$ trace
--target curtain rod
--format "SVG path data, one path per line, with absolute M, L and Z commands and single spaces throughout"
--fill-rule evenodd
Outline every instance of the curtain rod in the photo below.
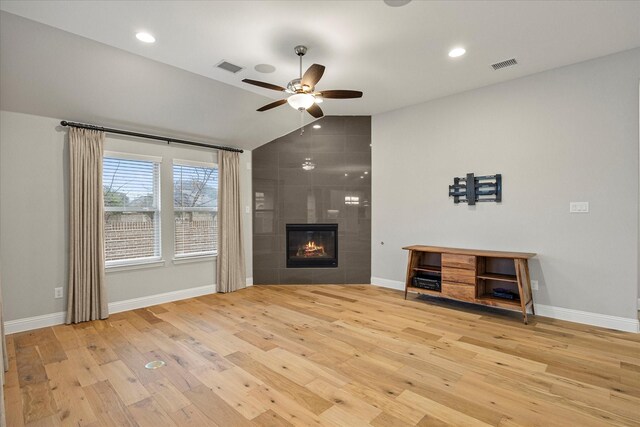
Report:
M 142 138 L 163 141 L 170 143 L 174 143 L 194 146 L 206 148 L 212 148 L 227 151 L 243 153 L 244 151 L 238 148 L 203 143 L 155 135 L 129 131 L 103 127 L 100 127 L 95 125 L 64 121 L 60 121 L 60 125 L 64 127 L 71 127 L 94 130 L 101 131 L 114 134 L 118 134 Z

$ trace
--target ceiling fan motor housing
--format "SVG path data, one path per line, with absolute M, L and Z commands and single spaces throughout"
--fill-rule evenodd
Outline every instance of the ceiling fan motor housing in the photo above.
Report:
M 290 81 L 287 85 L 287 92 L 294 93 L 306 93 L 313 92 L 314 88 L 308 85 L 303 85 L 301 80 L 302 79 L 298 78 Z

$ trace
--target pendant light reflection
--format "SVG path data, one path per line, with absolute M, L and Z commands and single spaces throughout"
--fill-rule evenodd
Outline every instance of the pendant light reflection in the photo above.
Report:
M 311 158 L 305 158 L 305 162 L 302 163 L 302 166 L 303 170 L 308 171 L 315 169 L 315 163 L 311 162 Z

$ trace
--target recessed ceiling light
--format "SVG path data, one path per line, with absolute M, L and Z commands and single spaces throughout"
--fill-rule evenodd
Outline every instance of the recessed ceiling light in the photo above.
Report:
M 345 173 L 344 176 L 347 177 L 348 175 L 348 173 Z
M 320 129 L 321 127 L 321 125 L 317 124 L 313 125 L 313 128 L 316 129 Z
M 361 179 L 364 179 L 364 176 L 360 176 Z
M 156 40 L 154 36 L 149 33 L 145 32 L 140 32 L 136 33 L 136 38 L 141 41 L 147 43 L 154 43 Z
M 367 175 L 368 173 L 368 171 L 365 171 L 364 174 Z
M 268 64 L 259 64 L 254 67 L 254 68 L 257 72 L 264 73 L 272 73 L 276 70 L 275 66 Z
M 404 6 L 410 2 L 412 0 L 384 0 L 384 3 L 392 7 L 399 7 Z
M 465 54 L 466 52 L 466 50 L 465 49 L 461 47 L 458 47 L 451 50 L 450 51 L 448 55 L 453 58 L 459 57 Z

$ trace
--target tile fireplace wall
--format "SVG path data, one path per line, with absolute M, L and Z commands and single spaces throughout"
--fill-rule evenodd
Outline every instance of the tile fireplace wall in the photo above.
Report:
M 313 129 L 311 125 L 306 126 L 303 135 L 297 130 L 252 151 L 253 195 L 253 280 L 255 284 L 357 284 L 370 282 L 371 263 L 371 118 L 367 116 L 329 116 L 313 123 L 321 125 L 321 129 Z M 286 268 L 285 243 L 285 228 L 287 224 L 316 223 L 338 223 L 338 268 Z M 304 170 L 302 166 L 306 162 L 313 163 L 314 169 Z

